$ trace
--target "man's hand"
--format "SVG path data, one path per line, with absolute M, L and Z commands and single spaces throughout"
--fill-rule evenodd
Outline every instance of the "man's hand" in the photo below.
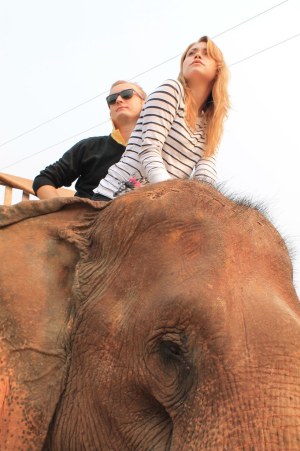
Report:
M 60 197 L 57 189 L 50 185 L 44 185 L 39 188 L 36 193 L 39 199 L 49 199 L 57 197 Z

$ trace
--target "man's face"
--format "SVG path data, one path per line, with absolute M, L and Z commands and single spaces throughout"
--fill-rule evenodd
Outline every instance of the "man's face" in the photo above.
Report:
M 136 91 L 131 98 L 122 98 L 120 94 L 114 103 L 109 106 L 110 111 L 110 115 L 115 127 L 118 128 L 123 125 L 129 122 L 136 121 L 140 114 L 144 101 L 138 94 L 142 95 L 142 94 L 137 86 L 129 83 L 122 83 L 115 86 L 111 88 L 110 94 L 118 93 L 127 89 L 132 89 Z

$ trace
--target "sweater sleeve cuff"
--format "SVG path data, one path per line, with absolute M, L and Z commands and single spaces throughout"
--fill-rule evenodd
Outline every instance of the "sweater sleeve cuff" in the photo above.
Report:
M 39 175 L 34 179 L 32 188 L 36 195 L 37 190 L 42 186 L 46 185 L 50 185 L 54 187 L 55 188 L 57 188 L 53 182 L 47 178 Z
M 148 179 L 150 183 L 156 183 L 168 180 L 172 179 L 171 178 L 167 171 L 166 171 L 160 170 L 162 171 L 156 171 L 152 173 L 150 174 L 152 175 L 148 175 Z

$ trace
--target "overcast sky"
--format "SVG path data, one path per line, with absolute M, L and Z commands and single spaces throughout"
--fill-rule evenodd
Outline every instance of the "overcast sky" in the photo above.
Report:
M 2 0 L 0 11 L 1 60 L 0 83 L 0 171 L 32 179 L 43 168 L 56 160 L 75 143 L 84 137 L 108 134 L 111 129 L 105 98 L 112 82 L 120 78 L 139 82 L 148 93 L 167 78 L 176 78 L 179 70 L 179 57 L 189 43 L 206 34 L 213 38 L 223 52 L 231 71 L 230 93 L 232 105 L 218 157 L 218 180 L 225 183 L 230 191 L 266 204 L 274 224 L 294 249 L 295 284 L 300 294 L 300 254 L 299 159 L 300 51 L 300 0 L 273 1 L 269 0 L 184 0 L 127 0 L 103 1 L 95 0 Z

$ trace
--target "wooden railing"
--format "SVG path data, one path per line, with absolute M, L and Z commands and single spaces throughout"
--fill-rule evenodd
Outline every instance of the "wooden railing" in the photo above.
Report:
M 18 190 L 21 192 L 21 196 L 20 201 L 26 201 L 30 199 L 37 199 L 33 191 L 32 186 L 32 180 L 16 176 L 10 175 L 11 174 L 0 173 L 0 185 L 4 186 L 4 196 L 3 205 L 11 205 L 13 202 L 13 190 Z M 59 195 L 63 197 L 67 197 L 74 196 L 74 191 L 69 189 L 63 188 L 58 188 Z

